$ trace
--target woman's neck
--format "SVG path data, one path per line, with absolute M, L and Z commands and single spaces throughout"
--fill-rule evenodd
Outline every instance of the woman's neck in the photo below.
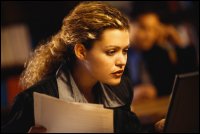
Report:
M 72 75 L 75 82 L 81 92 L 82 92 L 89 103 L 94 103 L 95 97 L 94 99 L 94 94 L 92 93 L 92 89 L 97 82 L 97 80 L 96 80 L 90 75 L 88 71 L 84 66 L 79 63 L 77 63 L 72 70 Z

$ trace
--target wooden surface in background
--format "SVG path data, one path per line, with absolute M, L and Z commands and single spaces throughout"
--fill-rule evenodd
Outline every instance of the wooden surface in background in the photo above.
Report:
M 133 112 L 135 112 L 138 117 L 143 125 L 152 124 L 156 123 L 156 122 L 165 117 L 167 113 L 170 100 L 170 96 L 165 96 L 163 97 L 159 97 L 155 99 L 150 100 L 146 100 L 135 102 L 133 102 L 131 108 Z

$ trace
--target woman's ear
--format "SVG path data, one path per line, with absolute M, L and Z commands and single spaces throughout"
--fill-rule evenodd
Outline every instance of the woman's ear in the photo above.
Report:
M 80 43 L 79 43 L 75 45 L 74 49 L 76 57 L 80 60 L 84 60 L 86 57 L 86 49 L 84 45 Z

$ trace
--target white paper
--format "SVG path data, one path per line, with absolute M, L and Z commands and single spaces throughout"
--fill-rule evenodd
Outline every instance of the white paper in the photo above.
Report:
M 47 95 L 34 92 L 34 108 L 35 124 L 37 125 L 41 125 L 47 128 L 47 133 L 53 133 L 55 132 L 60 133 L 64 132 L 65 133 L 79 133 L 77 132 L 84 133 L 112 133 L 113 131 L 113 110 L 103 108 L 103 105 L 94 104 L 82 103 L 66 102 L 57 98 L 52 97 Z

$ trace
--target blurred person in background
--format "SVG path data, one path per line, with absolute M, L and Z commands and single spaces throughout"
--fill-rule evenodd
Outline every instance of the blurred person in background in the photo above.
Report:
M 186 44 L 179 34 L 175 27 L 172 25 L 168 25 L 161 22 L 158 15 L 152 12 L 147 12 L 138 16 L 136 20 L 131 23 L 131 48 L 129 49 L 128 67 L 128 73 L 133 83 L 135 84 L 134 89 L 134 100 L 137 101 L 143 99 L 153 99 L 158 96 L 169 95 L 171 92 L 172 87 L 175 76 L 174 74 L 194 71 L 196 66 L 196 57 L 194 48 L 190 44 Z

